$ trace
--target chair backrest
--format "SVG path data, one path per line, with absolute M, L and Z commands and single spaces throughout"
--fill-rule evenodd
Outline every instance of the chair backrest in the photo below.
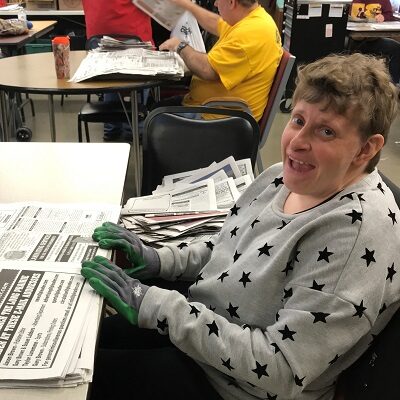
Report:
M 285 49 L 283 49 L 283 53 L 270 90 L 267 104 L 265 108 L 262 116 L 259 122 L 261 137 L 259 148 L 261 149 L 264 145 L 266 141 L 276 114 L 279 109 L 280 103 L 285 90 L 288 79 L 295 62 L 295 57 Z M 263 167 L 260 155 L 258 155 L 257 162 L 258 172 L 262 172 Z
M 162 180 L 165 175 L 206 167 L 213 162 L 218 162 L 232 155 L 236 160 L 250 158 L 253 168 L 255 164 L 260 135 L 258 124 L 252 116 L 245 112 L 236 110 L 201 107 L 168 106 L 155 109 L 146 117 L 142 141 L 143 147 L 143 164 L 142 195 L 150 194 Z M 184 114 L 202 113 L 224 115 L 230 117 L 209 120 L 186 118 Z

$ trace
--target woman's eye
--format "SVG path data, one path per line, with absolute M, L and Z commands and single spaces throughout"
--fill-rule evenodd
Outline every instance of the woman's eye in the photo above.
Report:
M 295 125 L 303 126 L 304 124 L 303 120 L 301 118 L 297 117 L 292 117 L 292 123 L 297 124 Z
M 321 136 L 328 138 L 334 137 L 335 135 L 334 131 L 330 130 L 332 129 L 325 128 L 321 128 L 319 132 L 320 132 Z

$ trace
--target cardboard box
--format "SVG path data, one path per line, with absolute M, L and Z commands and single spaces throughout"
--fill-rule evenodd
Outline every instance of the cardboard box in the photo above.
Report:
M 29 10 L 55 10 L 57 9 L 57 5 L 56 0 L 28 0 L 26 3 L 26 9 Z
M 80 0 L 58 0 L 58 9 L 61 10 L 83 10 L 82 1 Z

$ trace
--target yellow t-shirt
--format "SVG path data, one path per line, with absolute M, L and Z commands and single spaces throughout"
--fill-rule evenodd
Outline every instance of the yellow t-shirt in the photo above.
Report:
M 190 91 L 183 100 L 183 105 L 199 105 L 212 97 L 237 97 L 246 101 L 250 108 L 256 120 L 260 119 L 268 99 L 268 94 L 277 68 L 282 55 L 282 51 L 280 35 L 276 25 L 272 18 L 260 5 L 243 19 L 232 27 L 220 18 L 218 25 L 219 38 L 208 54 L 208 59 L 213 69 L 218 73 L 220 80 L 216 81 L 207 81 L 193 75 L 190 87 Z

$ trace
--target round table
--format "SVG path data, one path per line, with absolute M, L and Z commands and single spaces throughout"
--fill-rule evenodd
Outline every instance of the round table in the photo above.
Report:
M 30 54 L 0 59 L 0 70 L 5 72 L 0 75 L 0 99 L 1 123 L 3 135 L 3 141 L 8 141 L 11 133 L 12 125 L 10 125 L 10 108 L 7 101 L 6 93 L 31 93 L 48 95 L 51 140 L 56 142 L 56 128 L 54 110 L 53 95 L 91 94 L 113 92 L 123 92 L 130 91 L 131 97 L 132 128 L 133 134 L 132 150 L 134 154 L 137 169 L 136 182 L 138 193 L 140 193 L 140 183 L 141 169 L 139 153 L 138 121 L 137 116 L 137 90 L 152 87 L 158 87 L 162 82 L 157 79 L 131 79 L 91 80 L 76 83 L 70 82 L 66 79 L 57 79 L 55 69 L 53 52 L 45 53 Z M 87 51 L 71 51 L 70 58 L 71 78 L 87 54 Z

